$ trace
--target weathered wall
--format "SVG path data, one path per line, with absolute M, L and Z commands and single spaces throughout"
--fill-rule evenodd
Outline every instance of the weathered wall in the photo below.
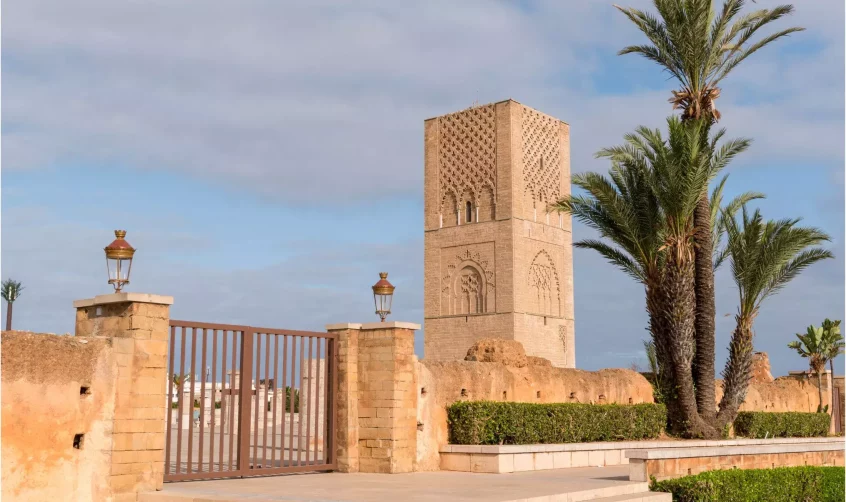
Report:
M 815 384 L 807 380 L 801 380 L 791 377 L 780 377 L 771 382 L 763 382 L 759 381 L 751 383 L 744 404 L 740 406 L 740 411 L 757 411 L 780 412 L 792 411 L 797 412 L 816 412 L 819 402 L 818 392 Z M 718 379 L 716 389 L 716 400 L 718 403 L 722 396 L 722 381 Z
M 549 362 L 530 358 L 526 367 L 515 367 L 496 362 L 455 361 L 451 362 L 419 362 L 417 366 L 418 384 L 418 421 L 423 427 L 418 427 L 416 471 L 439 470 L 439 450 L 441 445 L 447 444 L 447 427 L 446 406 L 460 400 L 487 400 L 544 403 L 563 402 L 636 404 L 653 401 L 651 384 L 641 375 L 628 369 L 606 369 L 594 372 L 537 365 Z
M 74 337 L 11 331 L 2 332 L 2 440 L 2 498 L 6 500 L 27 501 L 81 501 L 108 500 L 110 492 L 108 484 L 115 395 L 116 367 L 110 339 L 81 339 Z M 82 448 L 73 448 L 74 435 L 84 434 Z M 81 394 L 82 386 L 89 387 L 89 394 Z

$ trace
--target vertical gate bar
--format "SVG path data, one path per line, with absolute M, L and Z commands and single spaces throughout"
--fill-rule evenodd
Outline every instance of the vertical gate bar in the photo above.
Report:
M 337 439 L 337 428 L 336 424 L 337 410 L 337 402 L 336 398 L 338 381 L 337 357 L 337 338 L 329 340 L 330 344 L 331 354 L 328 366 L 331 370 L 331 375 L 327 376 L 331 383 L 331 390 L 326 397 L 331 403 L 331 412 L 328 417 L 328 425 L 330 433 L 328 437 L 332 439 L 327 450 L 331 459 L 330 465 L 335 465 L 337 461 L 335 447 Z
M 294 411 L 299 409 L 299 396 L 295 394 L 296 362 L 296 337 L 292 337 L 291 346 L 291 374 L 290 397 L 290 408 L 289 417 L 290 421 L 289 434 L 289 459 L 288 457 L 289 466 L 292 466 L 294 461 L 294 453 L 293 446 L 295 437 L 294 436 Z
M 318 456 L 318 446 L 321 436 L 319 432 L 321 428 L 320 418 L 321 414 L 321 408 L 320 397 L 321 393 L 320 382 L 321 364 L 320 366 L 321 356 L 321 338 L 316 338 L 316 368 L 315 383 L 314 388 L 316 393 L 315 416 L 315 423 L 314 460 L 314 464 L 317 464 Z
M 188 450 L 188 459 L 187 472 L 189 473 L 193 472 L 193 427 L 193 415 L 195 395 L 195 385 L 194 385 L 196 373 L 196 342 L 197 338 L 196 328 L 192 328 L 191 362 L 191 382 L 190 395 L 191 417 L 189 421 Z
M 177 426 L 178 434 L 177 432 L 176 474 L 181 473 L 182 445 L 182 438 L 183 432 L 182 428 L 184 408 L 185 363 L 186 341 L 185 326 L 181 327 L 181 342 L 180 365 L 180 372 L 178 376 L 180 383 L 178 391 L 178 409 Z
M 199 436 L 198 437 L 199 447 L 197 463 L 198 472 L 202 472 L 203 468 L 205 433 L 205 414 L 206 378 L 206 359 L 207 337 L 207 329 L 203 328 L 202 331 L 201 354 L 201 386 Z
M 241 350 L 239 414 L 238 461 L 238 472 L 241 476 L 248 474 L 250 462 L 249 456 L 250 436 L 250 406 L 244 403 L 246 397 L 251 399 L 252 393 L 252 385 L 251 378 L 252 374 L 253 350 L 253 330 L 248 327 L 244 327 L 242 333 Z
M 232 329 L 232 360 L 231 369 L 232 373 L 229 387 L 230 387 L 229 427 L 229 455 L 228 470 L 233 471 L 233 459 L 236 453 L 234 442 L 234 438 L 236 434 L 235 419 L 235 411 L 236 407 L 235 402 L 235 389 L 234 374 L 237 363 L 236 356 L 239 348 L 237 331 Z M 238 392 L 238 397 L 239 421 L 240 419 L 240 407 L 241 403 L 240 388 L 240 373 L 239 371 Z M 240 452 L 240 445 L 237 450 Z M 237 462 L 235 467 L 238 468 Z
M 311 406 L 313 398 L 312 394 L 312 343 L 315 337 L 307 337 L 308 342 L 307 359 L 307 389 L 308 395 L 306 403 L 306 425 L 305 448 L 305 464 L 308 465 L 309 463 L 310 450 L 309 446 L 311 439 L 310 435 L 311 427 Z
M 254 469 L 258 459 L 258 422 L 260 414 L 259 407 L 259 386 L 261 363 L 261 333 L 255 333 L 256 347 L 254 362 L 255 372 L 255 399 L 254 404 L 253 443 L 253 467 Z
M 274 369 L 273 373 L 274 387 L 274 394 L 272 416 L 272 430 L 271 434 L 272 438 L 271 443 L 271 465 L 275 468 L 276 438 L 277 405 L 279 400 L 278 355 L 278 343 L 279 337 L 284 335 L 274 335 Z
M 175 372 L 174 364 L 175 352 L 175 336 L 176 330 L 175 326 L 170 326 L 170 344 L 168 370 L 168 388 L 167 411 L 167 420 L 165 454 L 165 475 L 170 475 L 170 471 L 171 463 L 170 458 L 171 448 L 172 428 L 173 390 L 174 380 L 173 376 Z
M 333 342 L 331 339 L 325 339 L 325 351 L 324 390 L 324 433 L 323 456 L 324 464 L 330 464 L 329 455 L 329 450 L 331 435 L 330 423 L 332 398 L 331 391 L 331 364 L 332 362 L 330 348 Z
M 288 388 L 287 381 L 288 335 L 283 335 L 282 366 L 282 386 L 285 396 L 283 402 L 283 416 L 281 425 L 280 454 L 280 465 L 285 467 L 285 427 L 288 416 L 288 404 L 291 399 Z M 291 439 L 289 436 L 288 440 L 290 444 Z
M 305 337 L 301 335 L 300 340 L 300 411 L 297 415 L 297 467 L 301 466 L 300 459 L 300 454 L 303 449 L 303 445 L 301 444 L 303 437 L 303 405 L 302 401 L 304 393 L 303 390 L 303 366 L 305 350 L 303 350 L 305 343 Z M 306 405 L 309 403 L 306 400 Z
M 265 397 L 262 402 L 263 416 L 264 414 L 263 423 L 262 456 L 264 466 L 267 466 L 267 436 L 268 422 L 267 424 L 269 402 L 267 400 L 270 393 L 269 363 L 271 334 L 267 333 L 265 341 L 265 363 L 264 367 L 265 383 Z M 275 387 L 275 382 L 272 383 Z
M 212 332 L 212 357 L 211 380 L 211 400 L 210 411 L 211 415 L 209 436 L 210 440 L 209 445 L 209 453 L 208 472 L 214 472 L 213 466 L 214 462 L 215 430 L 216 422 L 215 418 L 217 407 L 217 403 L 216 399 L 217 393 L 216 383 L 217 371 L 217 330 L 215 328 Z M 221 394 L 221 406 L 222 404 L 222 392 Z
M 227 421 L 225 420 L 227 399 L 225 396 L 230 395 L 225 393 L 227 390 L 227 385 L 226 381 L 227 375 L 226 369 L 227 355 L 227 342 L 228 334 L 227 330 L 222 330 L 222 363 L 221 368 L 222 372 L 221 393 L 220 433 L 219 436 L 218 471 L 223 471 L 224 433 Z

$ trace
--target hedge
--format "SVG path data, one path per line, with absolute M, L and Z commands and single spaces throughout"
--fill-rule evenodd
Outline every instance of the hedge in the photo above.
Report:
M 672 492 L 673 502 L 704 502 L 709 501 L 732 502 L 831 502 L 844 500 L 844 467 L 820 467 L 804 466 L 767 469 L 743 470 L 738 469 L 710 471 L 695 475 L 657 482 L 653 479 L 650 485 L 650 491 Z
M 448 406 L 449 441 L 453 444 L 478 444 L 487 445 L 510 444 L 550 444 L 601 441 L 631 440 L 657 438 L 663 431 L 667 421 L 666 408 L 660 404 L 619 405 L 615 404 L 600 405 L 571 403 L 541 404 L 485 401 L 460 401 Z
M 739 412 L 734 424 L 735 435 L 749 438 L 782 437 L 819 437 L 828 435 L 831 417 L 826 413 L 774 412 Z

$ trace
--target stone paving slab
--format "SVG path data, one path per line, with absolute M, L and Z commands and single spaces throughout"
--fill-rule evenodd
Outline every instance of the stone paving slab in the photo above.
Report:
M 257 478 L 168 483 L 162 491 L 139 494 L 138 502 L 224 502 L 233 501 L 266 502 L 297 501 L 346 502 L 387 501 L 418 502 L 479 501 L 510 502 L 515 501 L 574 502 L 626 495 L 647 494 L 647 483 L 628 481 L 628 465 L 599 468 L 577 468 L 508 474 L 481 474 L 454 472 L 427 472 L 403 474 L 302 474 Z

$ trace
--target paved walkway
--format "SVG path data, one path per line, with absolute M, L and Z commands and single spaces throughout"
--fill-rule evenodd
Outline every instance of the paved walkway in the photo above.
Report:
M 491 501 L 502 502 L 536 500 L 550 501 L 554 500 L 569 501 L 592 500 L 629 494 L 644 494 L 647 484 L 628 481 L 628 465 L 621 466 L 578 468 L 506 474 L 483 474 L 452 472 L 426 472 L 406 474 L 345 474 L 337 473 L 299 474 L 256 478 L 170 483 L 165 484 L 163 491 L 139 495 L 138 502 L 206 502 L 241 501 L 260 502 L 301 501 L 343 502 L 376 501 L 428 502 L 465 501 Z

